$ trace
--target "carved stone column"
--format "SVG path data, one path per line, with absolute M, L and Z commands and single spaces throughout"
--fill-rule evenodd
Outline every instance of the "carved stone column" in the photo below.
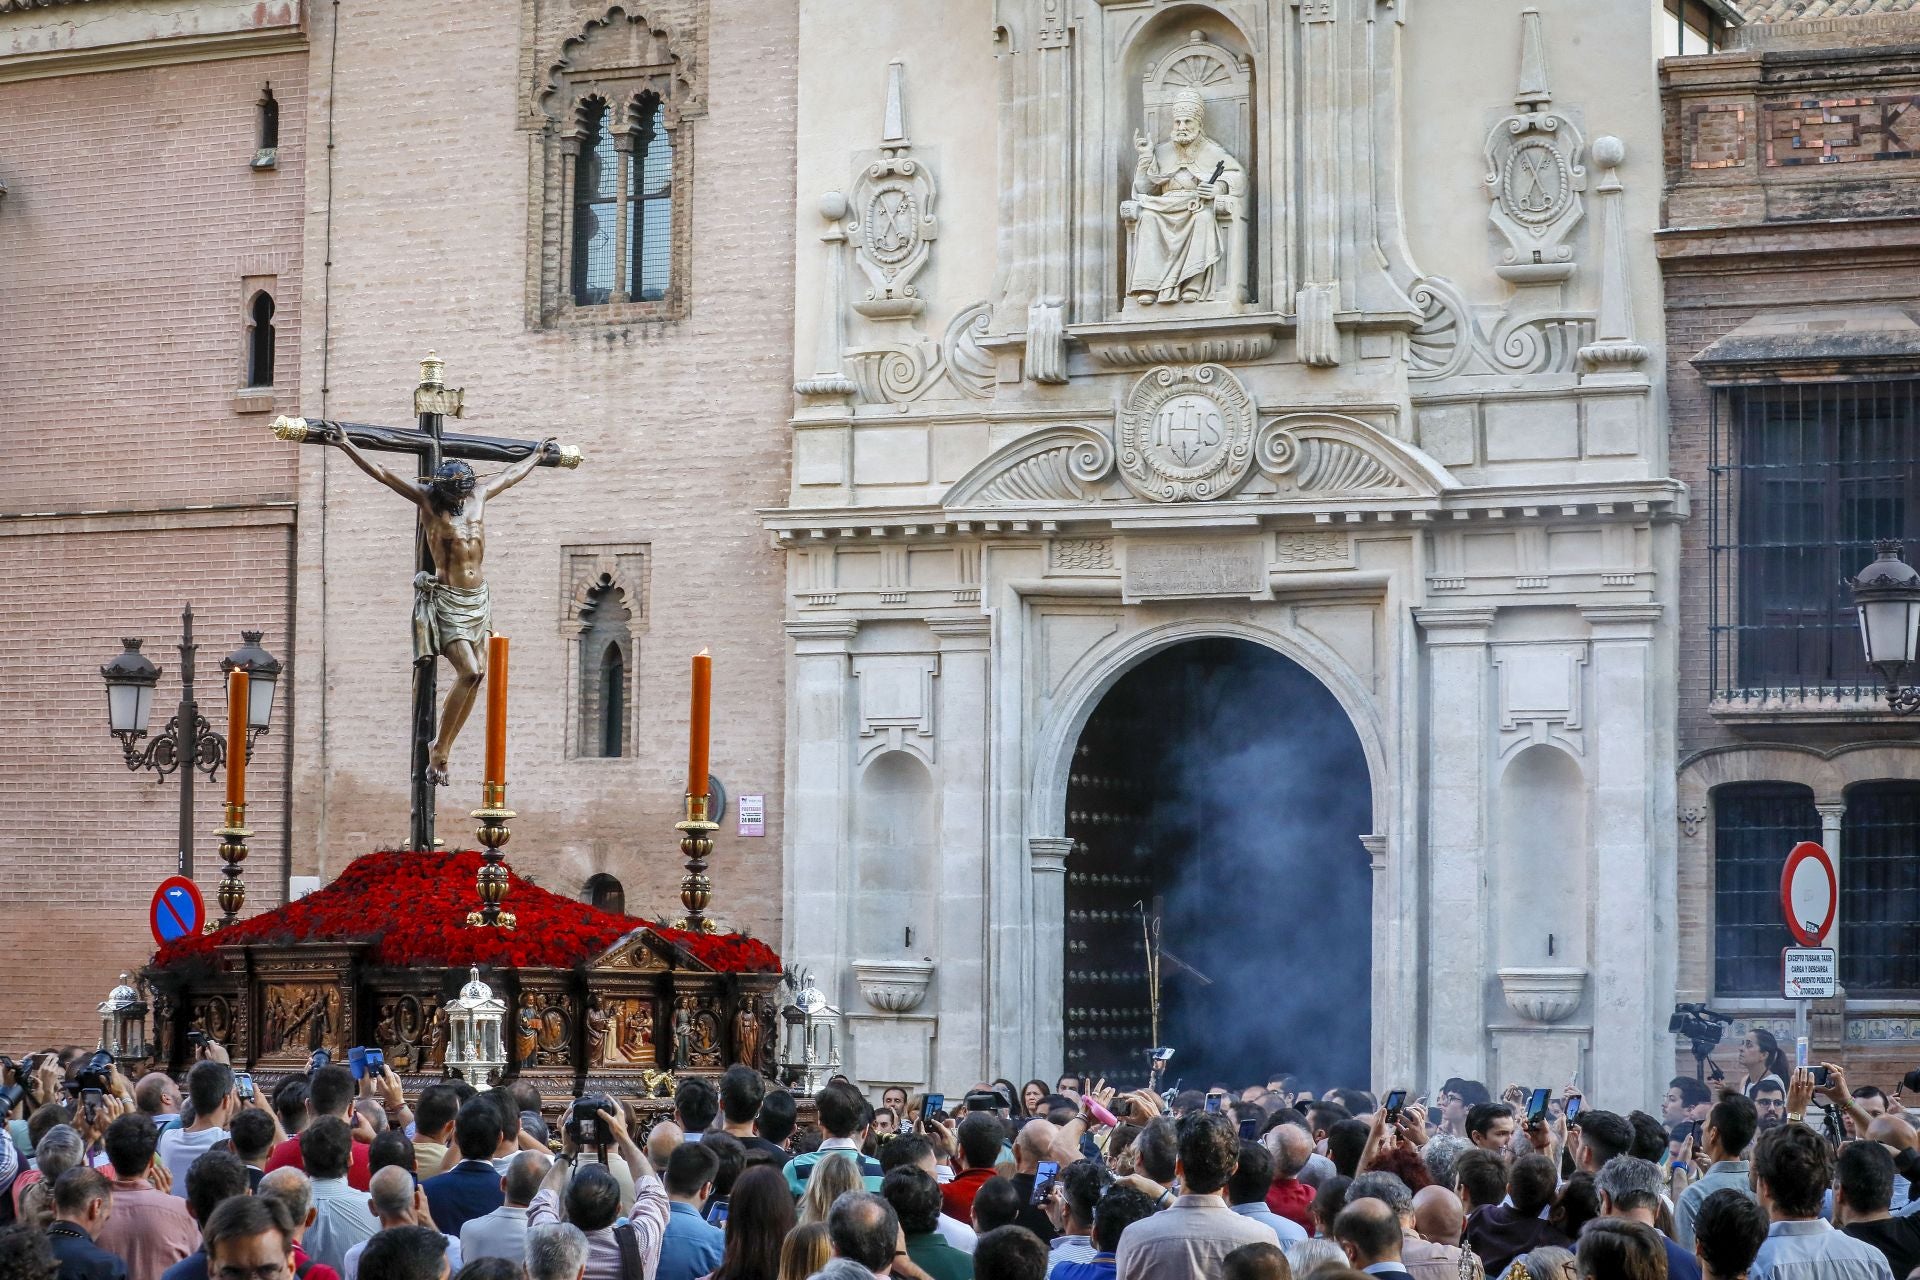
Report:
M 787 963 L 811 970 L 819 983 L 835 987 L 849 971 L 850 911 L 856 908 L 845 888 L 851 878 L 848 818 L 852 724 L 849 703 L 849 646 L 859 627 L 853 619 L 788 620 L 784 627 L 795 643 L 789 686 L 788 724 L 785 922 L 783 956 Z M 840 992 L 833 1002 L 847 1008 L 856 992 Z
M 1485 999 L 1491 972 L 1486 926 L 1484 861 L 1490 835 L 1487 813 L 1493 725 L 1489 639 L 1495 617 L 1494 608 L 1417 609 L 1416 615 L 1428 652 L 1428 720 L 1430 731 L 1426 764 L 1429 897 L 1424 925 L 1428 941 L 1428 1078 L 1484 1078 L 1487 1058 Z
M 1041 1075 L 1059 1072 L 1064 1064 L 1064 970 L 1066 862 L 1075 842 L 1067 836 L 1033 836 L 1028 839 L 1031 873 L 1031 924 L 1030 931 L 1031 983 L 1028 1007 L 1033 1024 L 1033 1069 Z
M 939 644 L 940 668 L 935 684 L 939 811 L 938 938 L 934 940 L 943 989 L 957 994 L 952 1000 L 934 997 L 938 1026 L 933 1077 L 937 1082 L 988 1075 L 986 1010 L 982 999 L 987 977 L 980 941 L 985 936 L 987 868 L 990 846 L 984 802 L 988 782 L 990 619 L 978 616 L 935 617 L 927 621 Z
M 1663 607 L 1655 604 L 1586 605 L 1580 611 L 1591 626 L 1594 731 L 1591 737 L 1593 922 L 1593 1066 L 1587 1092 L 1594 1097 L 1639 1097 L 1673 1071 L 1660 1014 L 1673 995 L 1676 946 L 1672 904 L 1675 896 L 1671 822 L 1656 821 L 1660 795 L 1670 794 L 1672 775 L 1658 776 L 1662 735 L 1653 705 L 1652 641 Z

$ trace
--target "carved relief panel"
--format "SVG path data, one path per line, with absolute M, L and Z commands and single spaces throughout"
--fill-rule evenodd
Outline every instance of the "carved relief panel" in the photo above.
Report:
M 522 1069 L 546 1067 L 567 1067 L 573 1064 L 573 1025 L 574 1003 L 572 997 L 563 993 L 543 990 L 523 990 L 519 997 L 511 1032 L 513 1039 L 513 1061 Z
M 388 1063 L 397 1074 L 437 1074 L 444 1069 L 447 1040 L 446 1016 L 440 994 L 384 993 L 375 996 L 373 1042 L 381 1048 Z
M 653 1067 L 659 1063 L 656 1036 L 656 1005 L 651 997 L 636 995 L 605 995 L 597 992 L 589 996 L 585 1018 L 585 1041 L 588 1067 L 625 1066 Z
M 673 1048 L 673 1067 L 677 1070 L 720 1070 L 726 1066 L 719 996 L 708 992 L 679 994 L 675 999 L 672 1026 Z
M 261 1061 L 279 1060 L 304 1062 L 313 1051 L 324 1048 L 337 1053 L 350 1028 L 345 1024 L 343 995 L 338 984 L 321 981 L 263 983 L 259 989 L 261 1019 L 258 1056 Z

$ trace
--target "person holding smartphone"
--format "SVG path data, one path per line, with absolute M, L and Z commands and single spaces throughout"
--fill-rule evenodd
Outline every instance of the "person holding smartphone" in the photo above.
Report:
M 241 1105 L 237 1092 L 235 1076 L 227 1062 L 209 1057 L 195 1064 L 187 1075 L 187 1092 L 193 1106 L 192 1124 L 164 1132 L 159 1136 L 158 1156 L 172 1177 L 172 1194 L 185 1200 L 188 1169 L 198 1157 L 229 1138 L 228 1127 Z M 220 1048 L 210 1043 L 206 1049 Z

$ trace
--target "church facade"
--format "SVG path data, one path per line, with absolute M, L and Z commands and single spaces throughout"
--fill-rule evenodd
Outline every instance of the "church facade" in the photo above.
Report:
M 1672 1070 L 1664 1023 L 1676 976 L 1673 724 L 1677 527 L 1688 497 L 1666 468 L 1659 283 L 1648 237 L 1660 197 L 1660 122 L 1646 40 L 1595 36 L 1648 30 L 1646 5 L 1365 0 L 919 0 L 872 12 L 801 6 L 791 489 L 764 519 L 787 559 L 785 958 L 826 978 L 847 1015 L 850 1071 L 865 1082 L 964 1082 L 988 1072 L 1139 1074 L 1138 1048 L 1158 1041 L 1220 1076 L 1355 1064 L 1376 1083 L 1579 1078 L 1597 1096 L 1641 1096 Z M 1179 1039 L 1182 1006 L 1212 1008 L 1212 1035 L 1239 1050 Z M 1229 1036 L 1238 1021 L 1264 1021 L 1265 1037 Z
M 1662 138 L 1645 0 L 807 0 L 533 0 L 272 6 L 288 67 L 234 69 L 244 144 L 263 80 L 288 103 L 286 165 L 305 212 L 274 246 L 286 288 L 282 371 L 221 446 L 262 476 L 288 589 L 266 600 L 290 620 L 286 717 L 266 746 L 286 782 L 257 800 L 296 886 L 405 836 L 412 512 L 331 450 L 273 441 L 265 412 L 406 426 L 420 359 L 434 349 L 464 397 L 464 433 L 558 439 L 585 452 L 578 471 L 540 470 L 489 509 L 494 628 L 513 639 L 510 860 L 549 888 L 655 916 L 675 906 L 686 657 L 710 646 L 716 663 L 713 769 L 732 799 L 712 866 L 716 916 L 770 940 L 843 1010 L 851 1076 L 954 1091 L 986 1075 L 1137 1074 L 1144 1045 L 1173 1046 L 1176 1078 L 1270 1072 L 1432 1089 L 1445 1077 L 1581 1083 L 1596 1097 L 1642 1097 L 1673 1071 L 1664 1018 L 1677 986 L 1675 731 L 1680 532 L 1690 498 L 1669 468 L 1657 226 Z M 142 893 L 172 868 L 170 847 L 130 847 L 99 992 L 145 950 Z M 462 735 L 439 807 L 441 840 L 467 845 L 479 797 L 479 721 Z M 123 766 L 103 748 L 83 775 L 106 813 Z M 31 209 L 32 181 L 14 165 L 0 225 Z M 150 570 L 157 582 L 213 565 L 199 545 Z M 259 869 L 248 908 L 276 904 L 283 877 Z

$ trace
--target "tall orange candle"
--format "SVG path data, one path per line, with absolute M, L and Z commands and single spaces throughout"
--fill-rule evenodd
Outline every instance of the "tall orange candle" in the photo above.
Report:
M 249 675 L 245 670 L 236 669 L 228 672 L 228 688 L 227 773 L 226 804 L 242 806 L 245 802 L 245 782 L 249 689 Z
M 703 650 L 692 659 L 692 675 L 689 752 L 686 795 L 703 798 L 708 792 L 709 764 L 709 743 L 712 661 L 707 649 Z
M 486 738 L 483 782 L 504 786 L 505 780 L 509 638 L 496 634 L 490 636 L 488 641 Z

